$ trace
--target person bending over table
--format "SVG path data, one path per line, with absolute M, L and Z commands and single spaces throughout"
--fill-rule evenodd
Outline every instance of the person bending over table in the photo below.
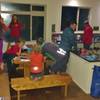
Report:
M 61 41 L 59 45 L 53 44 L 55 43 L 47 42 L 49 43 L 44 43 L 44 45 L 42 47 L 42 52 L 46 55 L 48 56 L 55 61 L 53 65 L 50 67 L 50 71 L 48 72 L 53 73 L 66 73 L 66 67 L 67 67 L 66 65 L 68 61 L 70 52 L 73 48 L 76 52 L 77 48 L 77 46 L 75 37 L 74 32 L 76 28 L 76 22 L 72 21 L 71 23 L 70 21 L 68 27 L 64 30 L 62 35 L 61 37 Z

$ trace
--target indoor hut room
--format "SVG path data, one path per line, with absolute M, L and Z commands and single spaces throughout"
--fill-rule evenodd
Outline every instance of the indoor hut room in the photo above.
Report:
M 100 8 L 100 0 L 0 0 L 0 100 L 59 100 L 100 100 L 100 12 L 99 14 Z

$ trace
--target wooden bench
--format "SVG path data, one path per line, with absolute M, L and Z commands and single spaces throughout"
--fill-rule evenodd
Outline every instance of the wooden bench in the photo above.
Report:
M 71 77 L 67 75 L 44 75 L 43 79 L 35 81 L 36 80 L 32 80 L 28 77 L 18 78 L 12 78 L 11 81 L 11 86 L 17 93 L 17 100 L 20 100 L 20 91 L 26 90 L 37 89 L 44 88 L 53 87 L 60 86 L 64 86 L 64 95 L 67 96 L 67 88 L 71 81 Z

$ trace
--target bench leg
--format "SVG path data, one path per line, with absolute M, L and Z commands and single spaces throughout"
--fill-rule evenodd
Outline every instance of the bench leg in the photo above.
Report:
M 20 91 L 17 91 L 17 99 L 20 100 Z
M 68 86 L 66 85 L 65 84 L 64 91 L 64 96 L 67 96 L 67 90 Z
M 66 85 L 61 88 L 62 90 L 63 96 L 65 96 L 66 98 L 67 94 L 67 90 L 68 86 Z

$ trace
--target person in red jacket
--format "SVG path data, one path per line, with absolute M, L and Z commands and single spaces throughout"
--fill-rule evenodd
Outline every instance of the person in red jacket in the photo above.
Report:
M 40 45 L 35 45 L 31 54 L 30 55 L 31 64 L 30 68 L 30 72 L 31 76 L 30 74 L 31 78 L 31 79 L 36 80 L 41 79 L 43 75 L 44 65 L 44 57 L 41 52 L 41 48 Z
M 12 40 L 14 41 L 19 40 L 20 37 L 21 39 L 21 34 L 23 27 L 22 23 L 19 21 L 16 15 L 13 15 L 12 18 L 10 25 L 9 23 L 10 35 Z
M 84 23 L 84 29 L 83 40 L 83 44 L 85 49 L 89 50 L 92 43 L 93 35 L 93 30 L 88 21 L 87 19 Z
M 7 64 L 8 74 L 9 76 L 14 75 L 15 75 L 17 71 L 16 72 L 16 67 L 19 66 L 13 63 L 13 59 L 17 56 L 18 58 L 21 54 L 21 50 L 23 46 L 25 43 L 25 41 L 21 39 L 17 41 L 16 41 L 14 45 L 9 45 L 6 51 L 3 55 L 3 61 Z

